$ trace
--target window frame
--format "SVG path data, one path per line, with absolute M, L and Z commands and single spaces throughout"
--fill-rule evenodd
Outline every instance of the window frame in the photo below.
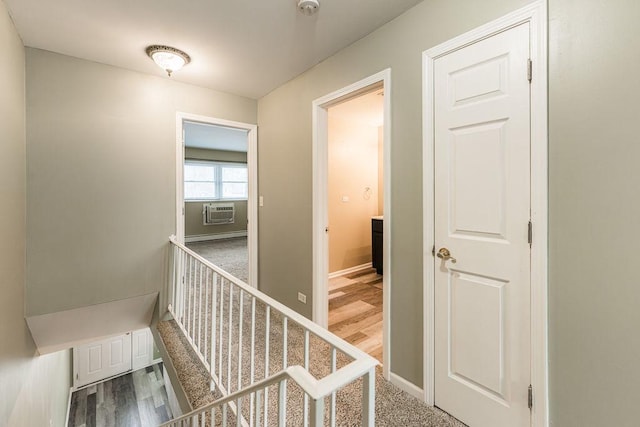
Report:
M 185 159 L 183 166 L 183 196 L 185 202 L 227 201 L 244 201 L 248 200 L 249 190 L 248 163 L 238 162 L 229 162 L 209 160 L 193 159 Z M 209 197 L 187 198 L 186 184 L 187 182 L 210 182 L 214 183 L 216 192 L 219 196 L 217 197 Z M 188 181 L 185 179 L 186 171 L 188 165 L 205 166 L 209 166 L 213 168 L 214 172 L 214 181 Z M 247 186 L 247 195 L 244 197 L 223 197 L 223 184 L 226 183 L 245 183 Z M 222 171 L 224 167 L 243 168 L 247 171 L 247 181 L 222 181 Z

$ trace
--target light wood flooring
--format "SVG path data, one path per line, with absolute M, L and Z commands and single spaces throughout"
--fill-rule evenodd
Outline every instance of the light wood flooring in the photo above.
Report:
M 374 268 L 342 276 L 329 280 L 329 330 L 372 356 L 382 363 L 383 311 L 383 288 L 382 284 L 383 276 L 377 274 Z
M 163 367 L 161 363 L 76 391 L 72 395 L 68 427 L 120 427 L 155 427 L 172 419 L 162 373 Z

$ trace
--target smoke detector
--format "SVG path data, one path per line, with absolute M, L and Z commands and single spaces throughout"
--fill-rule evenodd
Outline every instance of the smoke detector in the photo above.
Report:
M 299 0 L 298 3 L 298 8 L 302 14 L 309 16 L 312 15 L 317 12 L 320 6 L 319 1 L 317 0 Z

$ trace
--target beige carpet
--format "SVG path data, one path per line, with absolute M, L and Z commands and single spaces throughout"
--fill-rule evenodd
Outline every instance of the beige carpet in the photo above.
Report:
M 384 380 L 379 369 L 376 374 L 376 426 L 395 426 L 460 427 L 465 425 L 438 409 L 430 407 Z M 174 321 L 160 322 L 158 328 L 168 350 L 186 394 L 195 408 L 200 407 L 220 397 L 219 392 L 213 393 L 209 391 L 209 376 Z M 360 426 L 361 414 L 362 385 L 360 380 L 347 386 L 338 392 L 336 400 L 337 426 Z M 310 348 L 310 372 L 317 378 L 321 378 L 330 373 L 330 350 L 324 342 L 312 337 Z M 304 335 L 302 329 L 289 322 L 288 335 L 288 365 L 304 364 Z M 290 381 L 287 387 L 287 425 L 302 425 L 302 406 L 303 392 Z M 258 306 L 256 314 L 256 354 L 264 354 L 265 343 L 264 334 L 266 321 L 263 308 Z M 247 362 L 250 357 L 248 341 L 250 336 L 249 322 L 245 321 L 243 325 L 243 346 L 242 357 L 244 365 L 241 383 L 243 387 L 250 382 Z M 273 374 L 282 369 L 283 363 L 282 346 L 273 344 L 270 347 L 269 373 Z M 282 318 L 276 313 L 272 313 L 270 320 L 270 339 L 272 343 L 282 342 Z M 231 390 L 236 389 L 238 349 L 237 333 L 231 341 Z M 276 425 L 278 391 L 274 386 L 269 392 L 269 406 L 268 425 Z M 257 358 L 254 365 L 256 379 L 264 378 L 264 360 Z M 223 382 L 226 383 L 228 345 L 223 345 Z M 338 356 L 338 368 L 350 361 L 343 355 Z M 325 424 L 328 423 L 328 410 L 330 403 L 328 398 L 325 402 Z M 246 417 L 249 413 L 249 402 L 245 401 L 242 406 Z M 232 330 L 239 330 L 238 323 L 232 321 Z M 245 317 L 248 317 L 249 309 L 245 307 Z M 220 420 L 217 416 L 214 425 L 219 425 Z M 228 329 L 224 328 L 223 334 L 227 337 Z
M 248 260 L 247 237 L 234 238 L 188 243 L 186 246 L 212 263 L 233 275 L 246 283 L 248 280 Z

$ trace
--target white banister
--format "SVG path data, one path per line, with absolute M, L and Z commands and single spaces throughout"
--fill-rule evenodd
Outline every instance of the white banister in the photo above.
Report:
M 362 426 L 374 426 L 375 376 L 376 360 L 303 316 L 229 274 L 178 242 L 171 237 L 172 260 L 166 299 L 169 312 L 211 377 L 211 390 L 220 394 L 222 398 L 164 425 L 197 427 L 213 421 L 245 427 L 278 425 L 283 426 L 287 423 L 288 411 L 292 406 L 303 405 L 301 424 L 316 427 L 324 424 L 326 414 L 332 427 L 354 420 L 337 420 L 337 391 L 358 379 L 362 379 Z M 289 390 L 289 381 L 302 391 L 302 401 L 298 400 L 300 395 Z M 311 354 L 313 358 L 315 377 L 311 374 Z M 318 359 L 327 351 L 326 362 Z M 269 374 L 274 370 L 280 370 L 274 375 Z M 289 367 L 290 354 L 293 358 Z M 329 400 L 326 409 L 325 398 Z

